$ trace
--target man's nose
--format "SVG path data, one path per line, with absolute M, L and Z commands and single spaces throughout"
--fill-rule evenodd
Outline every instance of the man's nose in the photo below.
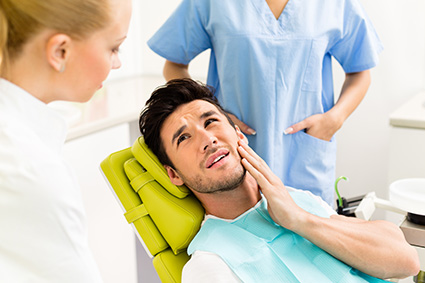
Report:
M 214 146 L 217 145 L 218 141 L 215 135 L 207 134 L 203 143 L 203 148 L 202 148 L 204 152 L 209 148 Z

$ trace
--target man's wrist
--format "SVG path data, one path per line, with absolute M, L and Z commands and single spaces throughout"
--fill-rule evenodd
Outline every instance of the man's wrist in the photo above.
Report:
M 303 237 L 306 237 L 313 226 L 314 225 L 316 225 L 317 216 L 314 215 L 301 209 L 301 213 L 297 213 L 293 214 L 296 215 L 296 219 L 293 219 L 293 224 L 290 230 L 294 232 Z

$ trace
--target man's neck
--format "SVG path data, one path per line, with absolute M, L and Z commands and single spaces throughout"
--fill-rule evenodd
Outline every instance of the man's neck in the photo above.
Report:
M 257 182 L 255 180 L 248 172 L 243 182 L 243 183 L 234 190 L 212 194 L 196 194 L 197 197 L 201 202 L 207 214 L 213 215 L 220 218 L 229 219 L 234 219 L 254 206 L 261 198 Z

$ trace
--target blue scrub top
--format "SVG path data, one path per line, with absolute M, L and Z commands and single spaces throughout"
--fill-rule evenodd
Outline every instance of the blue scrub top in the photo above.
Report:
M 336 144 L 334 138 L 329 142 L 315 138 L 302 131 L 292 135 L 284 135 L 284 129 L 312 115 L 327 112 L 334 104 L 334 98 L 331 56 L 338 61 L 346 73 L 357 72 L 372 68 L 377 64 L 382 45 L 367 15 L 357 0 L 289 0 L 279 19 L 275 18 L 265 0 L 183 0 L 179 7 L 148 42 L 151 49 L 168 60 L 182 64 L 187 64 L 204 50 L 211 49 L 211 53 L 207 83 L 216 89 L 216 95 L 225 109 L 256 130 L 257 135 L 248 137 L 250 145 L 269 165 L 285 184 L 296 188 L 309 190 L 334 206 L 333 182 L 335 178 Z

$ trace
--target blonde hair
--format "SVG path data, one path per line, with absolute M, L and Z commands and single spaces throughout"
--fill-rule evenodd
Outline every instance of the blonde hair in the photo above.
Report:
M 22 49 L 23 45 L 34 35 L 45 29 L 51 29 L 60 33 L 64 33 L 76 39 L 83 39 L 92 33 L 105 27 L 110 22 L 110 0 L 0 0 L 0 76 L 4 73 L 10 63 L 19 53 Z

